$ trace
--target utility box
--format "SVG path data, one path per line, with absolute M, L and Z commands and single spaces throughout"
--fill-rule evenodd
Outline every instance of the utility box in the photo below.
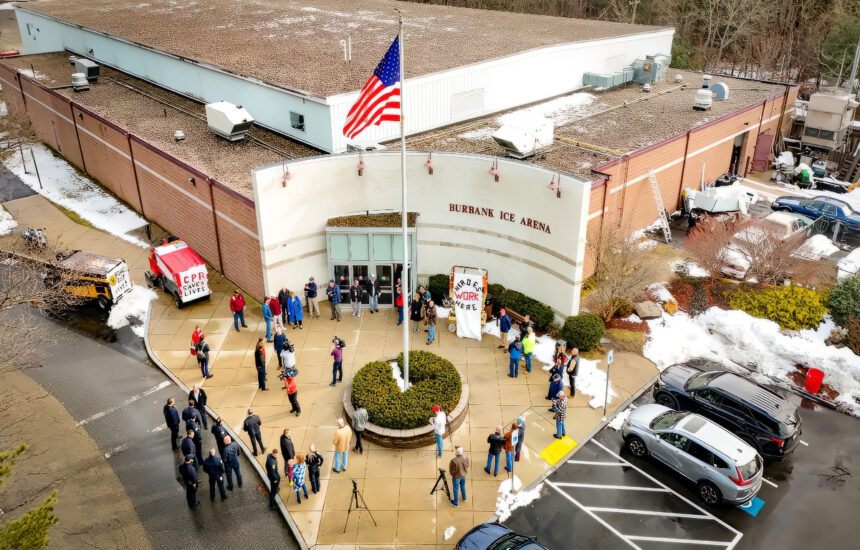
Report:
M 208 127 L 217 135 L 229 141 L 238 141 L 244 139 L 245 135 L 254 122 L 254 118 L 240 105 L 236 105 L 223 101 L 206 104 L 205 108 Z
M 811 95 L 808 103 L 804 129 L 801 139 L 801 146 L 807 146 L 827 150 L 837 150 L 841 149 L 855 113 L 858 103 L 847 90 L 839 88 L 833 88 L 822 90 Z
M 493 139 L 506 150 L 507 155 L 519 159 L 527 158 L 542 151 L 552 145 L 554 137 L 554 124 L 550 119 L 539 117 L 531 117 L 504 125 L 492 134 Z
M 81 58 L 77 58 L 74 60 L 75 70 L 76 73 L 83 73 L 89 82 L 94 82 L 98 80 L 100 73 L 100 69 L 99 65 L 89 59 Z

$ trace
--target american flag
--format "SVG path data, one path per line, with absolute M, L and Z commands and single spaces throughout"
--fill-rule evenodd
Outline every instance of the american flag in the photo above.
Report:
M 343 132 L 346 137 L 351 139 L 355 137 L 371 125 L 378 125 L 383 121 L 400 121 L 401 115 L 401 82 L 399 66 L 399 37 L 397 37 L 373 72 L 371 76 L 362 88 L 355 104 L 349 110 Z

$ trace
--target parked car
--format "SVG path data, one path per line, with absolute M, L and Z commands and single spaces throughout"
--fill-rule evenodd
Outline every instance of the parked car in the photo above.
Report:
M 772 210 L 779 210 L 795 212 L 816 219 L 822 217 L 831 222 L 839 222 L 845 229 L 847 233 L 860 234 L 860 213 L 855 212 L 849 204 L 841 200 L 825 196 L 819 196 L 811 198 L 792 196 L 781 196 L 772 202 L 771 206 Z
M 796 249 L 801 247 L 812 231 L 813 219 L 793 212 L 777 211 L 756 222 L 757 224 L 746 228 L 734 235 L 725 251 L 725 260 L 726 264 L 721 271 L 728 276 L 744 281 L 750 265 L 747 256 L 743 251 L 754 249 L 766 239 L 773 239 L 778 238 L 784 241 L 792 240 Z M 790 277 L 791 273 L 785 273 L 786 277 Z
M 815 178 L 815 188 L 819 190 L 827 191 L 840 194 L 844 194 L 850 192 L 854 187 L 852 184 L 838 180 L 833 177 L 823 177 L 819 178 Z
M 723 426 L 754 448 L 766 459 L 779 460 L 792 453 L 800 442 L 802 421 L 794 404 L 776 390 L 767 388 L 736 374 L 723 371 L 703 371 L 690 365 L 680 364 L 669 367 L 661 373 L 653 389 L 654 398 L 657 403 L 673 409 L 697 412 Z
M 704 503 L 713 506 L 723 503 L 742 504 L 752 499 L 761 488 L 764 463 L 754 448 L 715 423 L 700 415 L 684 411 L 676 411 L 658 404 L 647 404 L 633 410 L 622 426 L 622 433 L 627 449 L 636 457 L 650 456 L 659 460 L 695 484 L 700 498 Z
M 457 550 L 549 550 L 530 537 L 518 534 L 498 523 L 489 522 L 479 525 L 473 528 L 459 540 L 455 548 Z

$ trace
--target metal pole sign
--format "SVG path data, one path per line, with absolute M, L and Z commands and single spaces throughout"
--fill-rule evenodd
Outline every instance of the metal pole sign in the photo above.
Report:
M 605 392 L 604 407 L 602 421 L 606 421 L 606 417 L 608 401 L 608 395 L 611 365 L 613 361 L 614 357 L 614 350 L 610 349 L 608 353 L 607 360 L 607 366 L 606 379 Z

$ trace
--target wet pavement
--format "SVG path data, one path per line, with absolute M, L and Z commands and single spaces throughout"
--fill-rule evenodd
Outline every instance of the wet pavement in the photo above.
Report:
M 178 451 L 171 451 L 161 409 L 168 395 L 175 397 L 179 411 L 186 398 L 160 370 L 148 363 L 142 341 L 127 326 L 117 331 L 104 327 L 98 309 L 85 308 L 65 320 L 49 319 L 46 324 L 49 344 L 43 367 L 26 370 L 27 374 L 55 396 L 97 443 L 128 494 L 154 548 L 184 548 L 191 549 L 245 547 L 253 540 L 253 547 L 298 548 L 281 515 L 267 510 L 267 498 L 261 490 L 261 483 L 246 457 L 241 459 L 241 470 L 245 482 L 242 488 L 229 493 L 228 501 L 209 503 L 207 474 L 200 472 L 201 485 L 197 497 L 203 504 L 191 512 L 186 505 L 184 491 L 177 478 Z M 210 432 L 204 431 L 203 449 L 215 446 Z
M 853 547 L 856 534 L 856 512 L 860 507 L 860 480 L 855 472 L 860 455 L 860 420 L 805 401 L 800 404 L 803 423 L 802 445 L 787 460 L 766 465 L 764 483 L 754 504 L 746 507 L 749 512 L 734 506 L 708 507 L 698 502 L 694 487 L 683 482 L 673 471 L 648 459 L 635 459 L 624 449 L 620 431 L 605 429 L 573 455 L 570 460 L 545 481 L 540 498 L 529 506 L 516 510 L 504 524 L 517 532 L 535 537 L 550 550 L 561 550 L 578 547 L 602 550 L 638 548 L 645 550 L 669 547 L 675 549 L 710 547 L 727 549 L 794 548 L 827 548 L 832 550 Z M 649 391 L 635 402 L 637 406 L 653 401 Z

